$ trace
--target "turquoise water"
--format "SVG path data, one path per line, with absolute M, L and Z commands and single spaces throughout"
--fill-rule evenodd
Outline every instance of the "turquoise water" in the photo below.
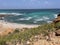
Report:
M 0 10 L 0 14 L 6 14 L 6 15 L 8 14 L 11 15 L 11 16 L 7 16 L 7 17 L 6 16 L 4 20 L 8 21 L 8 22 L 14 22 L 14 23 L 23 23 L 23 24 L 43 24 L 43 23 L 49 23 L 57 17 L 57 14 L 59 14 L 60 13 L 60 9 L 21 9 L 21 10 L 20 9 L 9 9 L 9 10 L 8 9 L 5 9 L 5 10 Z M 13 15 L 13 16 L 12 16 Z

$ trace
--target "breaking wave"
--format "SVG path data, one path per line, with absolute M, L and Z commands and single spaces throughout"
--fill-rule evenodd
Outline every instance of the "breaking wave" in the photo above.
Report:
M 54 14 L 54 18 L 57 18 L 57 15 L 59 14 Z
M 28 17 L 26 18 L 21 18 L 17 20 L 28 20 L 32 19 L 32 17 Z
M 45 21 L 48 23 L 52 23 L 52 21 Z
M 20 13 L 0 13 L 0 15 L 12 15 L 17 16 L 15 15 L 19 16 L 17 15 L 24 15 Z
M 12 10 L 13 9 L 9 10 L 10 9 L 6 10 L 0 10 L 0 15 L 10 15 L 6 17 L 4 17 L 4 21 L 5 20 L 9 22 L 13 22 L 16 23 L 14 22 L 18 23 L 31 24 L 38 24 L 42 23 L 40 24 L 47 23 L 51 23 L 56 17 L 57 19 L 57 16 L 60 12 L 59 8 L 58 10 L 56 9 L 50 9 L 52 10 L 48 9 L 44 10 L 46 9 L 39 10 L 41 9 L 36 10 L 38 9 L 34 10 L 36 9 L 32 10 L 34 9 L 30 10 L 31 9 L 25 10 L 14 10 L 16 9 Z
M 44 16 L 42 18 L 36 19 L 35 20 L 35 21 L 39 21 L 48 20 L 51 18 Z
M 39 21 L 45 21 L 51 19 L 48 17 L 44 16 L 41 18 L 35 19 L 34 23 L 37 23 Z
M 43 16 L 44 21 L 45 20 L 48 20 L 49 18 L 50 17 Z

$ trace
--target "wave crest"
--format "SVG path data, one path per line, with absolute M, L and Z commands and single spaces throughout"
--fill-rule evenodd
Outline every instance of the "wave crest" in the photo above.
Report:
M 54 14 L 54 18 L 57 18 L 57 15 L 59 14 Z
M 17 20 L 28 20 L 32 19 L 32 17 L 28 17 L 26 18 L 21 18 Z
M 24 15 L 20 13 L 0 13 L 0 15 L 15 15 L 13 16 L 18 15 Z

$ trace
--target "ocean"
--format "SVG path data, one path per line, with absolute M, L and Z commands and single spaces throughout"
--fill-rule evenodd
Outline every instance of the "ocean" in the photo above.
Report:
M 13 23 L 21 23 L 21 24 L 43 24 L 43 23 L 49 23 L 52 22 L 55 19 L 60 12 L 60 9 L 0 9 L 0 14 L 12 15 L 11 16 L 7 16 L 4 18 L 5 21 L 7 21 L 7 22 L 13 22 Z M 13 15 L 13 16 L 12 16 Z

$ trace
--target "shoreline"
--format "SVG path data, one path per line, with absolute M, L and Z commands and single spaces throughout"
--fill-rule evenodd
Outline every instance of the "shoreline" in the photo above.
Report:
M 2 27 L 6 27 L 9 28 L 7 27 L 12 28 L 21 28 L 19 29 L 26 28 L 34 28 L 40 26 L 40 25 L 29 24 L 25 24 L 13 23 L 10 22 L 0 21 L 0 25 L 4 26 Z
M 0 34 L 1 36 L 9 34 L 11 32 L 12 33 L 16 28 L 20 29 L 27 28 L 35 28 L 39 26 L 40 25 L 31 25 L 23 24 L 13 23 L 2 21 L 0 21 Z

